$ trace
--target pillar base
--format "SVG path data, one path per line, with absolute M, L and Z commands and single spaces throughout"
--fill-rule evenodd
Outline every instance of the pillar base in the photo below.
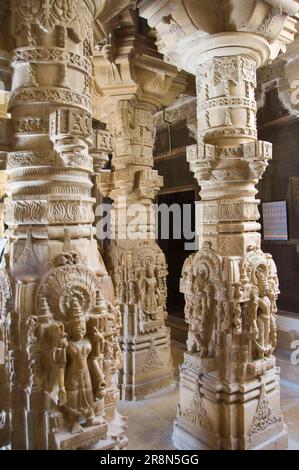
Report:
M 107 437 L 106 439 L 97 443 L 91 450 L 115 450 L 126 449 L 128 443 L 128 439 L 125 434 L 127 430 L 127 419 L 121 415 L 117 414 L 115 418 L 109 425 Z
M 176 386 L 174 382 L 173 376 L 174 375 L 170 374 L 163 377 L 159 377 L 153 381 L 145 382 L 135 386 L 133 385 L 126 386 L 124 385 L 121 386 L 121 401 L 136 401 L 141 400 L 164 393 L 174 390 Z
M 153 395 L 167 391 L 175 387 L 170 342 L 170 337 L 168 329 L 162 329 L 147 335 L 140 336 L 133 338 L 121 339 L 121 346 L 124 353 L 124 366 L 119 375 L 120 399 L 130 401 L 140 400 Z
M 172 441 L 176 449 L 181 450 L 212 450 L 212 448 L 208 446 L 202 441 L 198 439 L 190 433 L 178 425 L 177 421 L 174 421 Z
M 181 450 L 219 450 L 221 447 L 214 449 L 208 446 L 202 441 L 198 439 L 190 433 L 178 425 L 177 420 L 174 423 L 174 428 L 172 440 L 174 445 L 176 449 Z M 287 427 L 285 424 L 282 431 L 268 440 L 257 446 L 252 448 L 246 450 L 288 450 L 288 436 Z
M 253 363 L 248 369 L 246 374 L 238 381 L 231 382 L 219 377 L 215 369 L 215 361 L 211 358 L 201 359 L 198 354 L 185 353 L 180 376 L 180 397 L 174 429 L 173 442 L 178 449 L 191 450 L 210 449 L 221 450 L 256 450 L 287 449 L 288 445 L 287 428 L 283 421 L 280 405 L 279 371 L 272 362 L 275 358 L 259 361 L 255 365 L 259 367 L 260 375 L 256 377 L 252 376 Z
M 122 449 L 126 447 L 128 443 L 128 439 L 125 435 L 127 428 L 127 419 L 118 414 L 117 414 L 113 421 L 107 426 L 106 422 L 98 425 L 83 429 L 83 431 L 76 434 L 73 434 L 69 432 L 59 432 L 53 433 L 50 437 L 50 449 L 55 450 L 115 450 Z

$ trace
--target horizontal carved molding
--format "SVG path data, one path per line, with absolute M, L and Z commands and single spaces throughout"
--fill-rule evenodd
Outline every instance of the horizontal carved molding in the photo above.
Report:
M 95 200 L 91 198 L 82 199 L 84 198 L 64 200 L 53 200 L 53 197 L 48 197 L 45 199 L 31 200 L 27 199 L 15 201 L 7 198 L 5 201 L 5 208 L 6 210 L 5 221 L 8 225 L 27 224 L 34 224 L 38 225 L 51 224 L 67 224 L 92 223 L 94 219 L 93 205 Z
M 36 172 L 37 167 L 53 167 L 57 168 L 62 167 L 66 169 L 70 168 L 83 169 L 81 170 L 92 172 L 93 170 L 93 159 L 86 154 L 74 151 L 68 155 L 60 154 L 55 151 L 25 151 L 21 152 L 13 152 L 9 153 L 7 161 L 7 168 L 13 178 L 14 170 L 21 171 L 26 167 L 33 167 Z
M 15 49 L 12 58 L 12 65 L 16 65 L 24 63 L 57 63 L 61 63 L 66 64 L 71 67 L 78 69 L 91 76 L 92 68 L 92 64 L 90 60 L 83 56 L 72 52 L 67 52 L 62 48 L 51 48 L 35 47 L 33 48 L 21 48 Z
M 30 87 L 26 88 L 17 89 L 11 94 L 11 98 L 9 104 L 9 111 L 16 106 L 23 106 L 27 104 L 48 104 L 76 106 L 90 112 L 91 108 L 91 99 L 88 97 L 79 93 L 62 88 L 54 87 Z
M 30 135 L 31 134 L 47 134 L 48 136 L 49 130 L 49 119 L 41 117 L 24 117 L 15 121 L 14 128 L 16 134 Z

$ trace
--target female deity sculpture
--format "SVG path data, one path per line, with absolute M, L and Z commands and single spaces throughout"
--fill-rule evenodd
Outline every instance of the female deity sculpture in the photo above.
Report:
M 209 347 L 213 326 L 215 311 L 214 289 L 210 283 L 205 268 L 198 270 L 197 276 L 193 278 L 192 287 L 191 286 L 190 307 L 186 319 L 189 324 L 189 328 L 187 344 L 189 352 L 199 352 L 199 357 L 204 358 L 208 356 Z
M 76 433 L 82 431 L 81 424 L 88 426 L 94 425 L 96 401 L 104 397 L 106 382 L 105 384 L 102 362 L 102 356 L 105 340 L 103 336 L 94 325 L 91 332 L 88 336 L 86 323 L 79 300 L 73 296 L 71 303 L 69 319 L 66 323 L 66 338 L 62 329 L 59 342 L 57 336 L 53 353 L 53 361 L 55 365 L 59 367 L 59 399 L 58 404 L 63 407 L 66 416 L 69 420 L 71 427 L 71 432 Z
M 142 301 L 144 313 L 149 316 L 150 319 L 155 320 L 158 313 L 158 301 L 159 295 L 156 277 L 155 277 L 153 268 L 149 264 L 146 269 L 146 274 L 142 282 Z
M 266 266 L 261 265 L 256 268 L 256 285 L 252 287 L 250 297 L 249 312 L 251 321 L 254 343 L 257 350 L 257 355 L 259 359 L 262 359 L 270 356 L 275 348 L 277 340 L 277 330 L 275 318 L 275 314 L 277 310 L 276 303 L 276 297 L 277 295 L 275 283 L 270 280 L 269 278 Z

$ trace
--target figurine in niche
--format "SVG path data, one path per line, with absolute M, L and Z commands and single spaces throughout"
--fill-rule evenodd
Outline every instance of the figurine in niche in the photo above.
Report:
M 233 319 L 234 329 L 233 331 L 235 335 L 241 335 L 242 333 L 242 310 L 240 304 L 235 303 L 233 310 Z
M 112 346 L 113 350 L 114 362 L 116 370 L 118 370 L 122 368 L 123 366 L 123 354 L 121 349 L 120 346 L 117 335 L 115 335 L 113 339 Z
M 95 292 L 95 298 L 93 311 L 93 315 L 97 318 L 95 326 L 104 332 L 107 332 L 108 330 L 109 321 L 113 321 L 113 317 L 109 311 L 107 304 L 107 303 L 103 297 L 100 290 L 98 288 Z
M 19 346 L 20 340 L 20 323 L 19 314 L 15 311 L 14 310 L 9 312 L 8 317 L 8 323 L 9 327 L 8 332 L 9 332 L 8 336 L 9 340 L 10 348 L 16 348 Z
M 120 330 L 122 327 L 122 315 L 120 310 L 119 305 L 114 305 L 110 303 L 108 306 L 108 311 L 112 313 L 113 312 L 115 316 L 115 326 L 117 330 Z
M 135 302 L 135 288 L 134 275 L 134 271 L 132 268 L 129 272 L 128 277 L 128 303 L 130 304 L 134 304 Z
M 124 291 L 125 291 L 123 279 L 123 273 L 121 265 L 116 267 L 112 269 L 112 279 L 115 291 L 115 296 L 120 302 L 124 300 Z
M 106 375 L 110 374 L 114 364 L 114 352 L 113 347 L 112 340 L 111 337 L 109 341 L 105 341 L 104 348 L 104 356 L 103 365 L 104 371 Z
M 187 345 L 190 352 L 199 352 L 199 357 L 204 358 L 208 356 L 209 344 L 213 326 L 214 300 L 214 290 L 212 285 L 208 281 L 206 271 L 203 269 L 198 272 L 197 276 L 193 279 L 192 290 L 191 304 L 189 320 L 190 327 L 189 329 Z
M 87 426 L 95 425 L 95 408 L 97 399 L 103 398 L 106 384 L 104 380 L 103 368 L 100 361 L 104 346 L 104 339 L 102 335 L 94 325 L 89 339 L 87 335 L 87 327 L 80 303 L 77 297 L 73 297 L 71 301 L 69 316 L 66 326 L 67 342 L 62 337 L 64 332 L 57 330 L 56 340 L 56 344 L 53 351 L 53 357 L 55 362 L 59 367 L 59 403 L 62 407 L 69 422 L 72 433 L 77 433 L 82 431 L 81 423 Z
M 276 323 L 275 319 L 276 289 L 275 283 L 268 280 L 267 266 L 261 265 L 256 268 L 256 279 L 257 285 L 252 287 L 250 295 L 249 313 L 251 321 L 253 335 L 253 339 L 257 349 L 257 355 L 260 360 L 270 356 L 275 348 L 277 340 Z
M 122 328 L 122 315 L 118 304 L 116 303 L 114 306 L 111 302 L 107 302 L 107 312 L 108 317 L 107 317 L 112 323 L 113 327 L 118 331 Z
M 242 309 L 240 303 L 241 295 L 242 291 L 242 287 L 240 283 L 237 283 L 232 286 L 233 306 L 233 324 L 234 328 L 233 330 L 234 334 L 238 336 L 242 334 L 243 329 L 242 320 Z
M 32 316 L 28 318 L 26 323 L 27 329 L 27 351 L 28 355 L 30 372 L 29 377 L 29 388 L 31 392 L 39 391 L 43 388 L 45 377 L 44 377 L 41 359 L 41 352 L 42 348 L 39 340 L 40 338 L 40 329 L 36 317 Z
M 64 371 L 66 363 L 66 351 L 68 344 L 65 332 L 63 323 L 56 323 L 51 326 L 52 348 L 52 360 L 57 369 L 59 391 L 58 392 L 58 406 L 64 406 L 67 401 L 67 395 L 64 382 Z
M 227 288 L 223 285 L 219 287 L 219 291 L 218 298 L 219 303 L 222 307 L 223 314 L 222 315 L 222 332 L 227 332 L 231 327 L 231 305 L 228 298 Z
M 155 271 L 155 276 L 157 280 L 158 303 L 158 305 L 165 307 L 166 307 L 167 287 L 165 274 L 161 272 L 160 268 L 156 268 Z
M 157 318 L 158 310 L 158 306 L 159 292 L 157 284 L 157 280 L 154 273 L 154 270 L 148 262 L 146 269 L 145 276 L 141 280 L 140 286 L 141 302 L 143 310 L 146 316 L 148 316 L 151 320 L 155 320 Z
M 272 347 L 272 352 L 273 352 L 277 345 L 277 327 L 276 320 L 277 308 L 277 304 L 278 290 L 277 285 L 274 279 L 270 279 L 269 282 L 269 293 L 268 295 L 270 300 L 271 306 L 270 330 L 270 340 Z

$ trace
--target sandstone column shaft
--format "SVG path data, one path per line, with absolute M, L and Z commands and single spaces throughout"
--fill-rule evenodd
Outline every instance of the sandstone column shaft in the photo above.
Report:
M 204 52 L 196 70 L 198 108 L 198 145 L 188 149 L 188 160 L 201 188 L 203 235 L 202 248 L 186 260 L 182 273 L 181 289 L 185 296 L 185 316 L 189 325 L 188 348 L 181 371 L 180 386 L 180 401 L 174 431 L 174 442 L 178 446 L 190 445 L 229 449 L 273 448 L 287 445 L 287 435 L 280 408 L 279 379 L 273 354 L 276 344 L 276 300 L 279 292 L 276 268 L 271 256 L 263 253 L 261 247 L 258 205 L 255 186 L 265 170 L 271 157 L 271 144 L 257 140 L 255 91 L 256 83 L 256 70 L 267 53 L 267 43 L 263 38 L 232 34 L 225 38 L 227 50 L 217 46 L 224 38 L 211 39 L 212 49 Z
M 185 315 L 189 328 L 186 354 L 180 377 L 180 397 L 173 439 L 178 448 L 254 449 L 287 448 L 287 435 L 281 412 L 279 392 L 279 374 L 273 353 L 276 346 L 276 301 L 279 291 L 275 264 L 271 256 L 262 252 L 261 247 L 257 193 L 255 188 L 271 157 L 271 144 L 257 140 L 255 91 L 256 83 L 256 69 L 271 59 L 275 59 L 294 40 L 299 5 L 291 0 L 250 0 L 234 2 L 195 2 L 191 0 L 139 0 L 139 12 L 158 33 L 158 48 L 167 60 L 196 75 L 198 107 L 198 146 L 188 149 L 188 160 L 201 188 L 202 207 L 201 233 L 203 238 L 201 248 L 187 259 L 182 269 L 181 290 L 185 296 Z
M 5 217 L 10 233 L 9 272 L 12 289 L 12 306 L 7 319 L 7 331 L 10 368 L 11 448 L 16 449 L 46 449 L 111 448 L 122 446 L 124 426 L 116 412 L 118 393 L 113 382 L 113 375 L 122 362 L 118 342 L 118 333 L 121 326 L 119 312 L 114 306 L 112 284 L 98 251 L 92 224 L 94 219 L 91 176 L 93 172 L 93 160 L 89 153 L 91 142 L 91 78 L 93 43 L 93 17 L 96 9 L 93 0 L 57 1 L 39 0 L 30 4 L 17 1 L 12 2 L 12 30 L 16 41 L 11 61 L 13 69 L 12 91 L 9 105 L 14 131 L 12 150 L 7 157 L 8 189 Z
M 115 239 L 111 242 L 108 257 L 108 266 L 123 316 L 123 327 L 121 335 L 121 345 L 124 355 L 124 366 L 119 379 L 122 398 L 130 400 L 141 398 L 168 386 L 173 382 L 169 332 L 165 325 L 166 311 L 166 282 L 167 268 L 164 254 L 155 242 L 155 235 L 153 201 L 163 183 L 162 179 L 153 168 L 153 156 L 154 134 L 153 114 L 160 108 L 162 103 L 170 102 L 185 86 L 184 80 L 175 83 L 177 73 L 173 67 L 163 63 L 161 56 L 155 50 L 151 40 L 138 34 L 133 22 L 131 26 L 124 26 L 115 32 L 113 36 L 98 45 L 99 52 L 95 56 L 95 80 L 102 93 L 96 102 L 95 115 L 99 114 L 106 123 L 112 135 L 114 151 L 112 162 L 113 170 L 110 175 L 104 174 L 99 177 L 99 188 L 106 191 L 113 200 Z
M 173 380 L 169 330 L 165 327 L 167 290 L 166 283 L 167 268 L 164 255 L 155 241 L 154 215 L 152 201 L 163 183 L 157 171 L 153 170 L 153 113 L 155 109 L 145 103 L 124 101 L 119 104 L 123 121 L 120 128 L 114 130 L 115 140 L 114 175 L 114 188 L 111 193 L 111 197 L 114 201 L 115 219 L 115 240 L 111 244 L 108 264 L 115 288 L 116 296 L 119 300 L 123 314 L 123 328 L 120 341 L 124 356 L 124 367 L 119 376 L 119 383 L 121 390 L 121 398 L 129 400 L 143 398 L 172 384 Z M 131 220 L 138 216 L 135 227 Z

